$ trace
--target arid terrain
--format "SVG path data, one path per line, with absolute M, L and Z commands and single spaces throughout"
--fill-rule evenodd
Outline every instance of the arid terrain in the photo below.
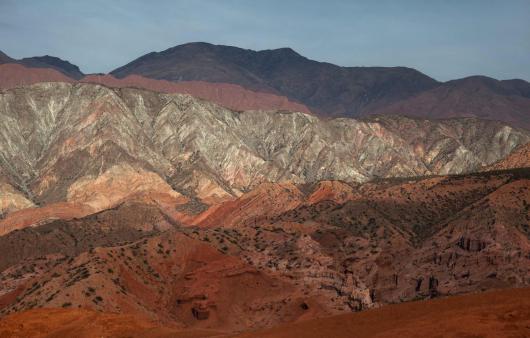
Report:
M 156 325 L 130 315 L 112 314 L 87 310 L 65 309 L 38 309 L 9 316 L 0 322 L 0 337 L 24 338 L 29 336 L 39 338 L 74 336 L 82 338 L 102 337 L 145 337 L 160 338 L 231 337 L 235 338 L 258 337 L 278 337 L 282 338 L 301 337 L 394 337 L 398 336 L 413 337 L 465 337 L 469 336 L 490 337 L 527 337 L 530 333 L 530 293 L 529 289 L 511 289 L 500 291 L 492 291 L 477 294 L 398 304 L 358 313 L 333 316 L 284 325 L 271 329 L 254 331 L 241 334 L 229 334 L 225 332 L 209 330 L 184 330 Z
M 0 337 L 221 337 L 391 337 L 400 336 L 485 337 L 530 335 L 530 146 L 528 82 L 475 77 L 440 83 L 415 70 L 401 67 L 342 67 L 310 60 L 287 48 L 255 52 L 232 47 L 193 43 L 146 55 L 108 74 L 84 74 L 70 62 L 48 56 L 15 60 L 0 52 Z
M 6 315 L 39 308 L 82 309 L 133 315 L 145 321 L 180 330 L 213 330 L 227 333 L 274 327 L 281 324 L 380 307 L 386 304 L 440 297 L 500 288 L 529 286 L 530 282 L 530 231 L 528 227 L 530 198 L 530 172 L 527 168 L 473 174 L 402 179 L 383 179 L 361 184 L 338 181 L 322 181 L 316 184 L 264 183 L 239 197 L 208 205 L 197 198 L 186 200 L 161 192 L 150 191 L 129 196 L 99 212 L 89 211 L 87 216 L 56 213 L 52 216 L 39 210 L 54 206 L 24 209 L 7 214 L 1 224 L 5 230 L 0 239 L 0 250 L 3 254 L 0 296 L 1 314 Z

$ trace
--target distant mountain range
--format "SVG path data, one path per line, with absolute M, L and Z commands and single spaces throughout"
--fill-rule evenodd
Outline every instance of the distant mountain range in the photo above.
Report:
M 280 94 L 305 104 L 318 114 L 325 116 L 346 116 L 355 117 L 374 109 L 437 86 L 437 82 L 429 77 L 413 69 L 401 67 L 392 68 L 378 67 L 341 67 L 327 63 L 323 63 L 307 59 L 289 48 L 282 48 L 273 50 L 255 51 L 226 46 L 214 45 L 203 43 L 191 43 L 171 48 L 159 53 L 149 53 L 110 73 L 118 78 L 132 74 L 136 74 L 151 78 L 174 81 L 197 80 L 215 82 L 236 83 L 246 88 Z
M 9 63 L 17 63 L 23 65 L 27 67 L 36 68 L 50 68 L 55 70 L 71 78 L 76 80 L 80 79 L 85 75 L 80 71 L 79 67 L 57 57 L 47 55 L 43 56 L 23 58 L 24 59 L 17 60 L 10 57 L 1 51 L 0 52 L 0 64 Z
M 187 92 L 180 88 L 173 88 L 167 83 L 178 82 L 186 84 L 190 81 L 208 86 L 207 94 L 186 91 L 191 94 L 225 105 L 231 100 L 216 98 L 211 92 L 219 88 L 225 90 L 227 84 L 238 87 L 230 87 L 230 96 L 245 97 L 246 104 L 240 106 L 232 99 L 228 107 L 234 109 L 283 109 L 310 112 L 323 117 L 357 117 L 375 114 L 396 114 L 430 118 L 473 117 L 503 121 L 518 127 L 530 128 L 530 83 L 523 80 L 497 80 L 482 76 L 475 76 L 441 83 L 414 69 L 402 67 L 342 67 L 305 58 L 289 48 L 258 51 L 205 43 L 189 43 L 158 52 L 149 53 L 115 70 L 99 81 L 105 85 L 120 83 L 111 77 L 125 80 L 117 86 L 131 84 L 130 76 L 136 76 L 134 86 L 152 90 L 161 90 L 166 92 Z M 0 54 L 0 63 L 18 63 L 31 68 L 51 68 L 75 80 L 81 80 L 85 75 L 75 66 L 58 58 L 47 56 L 14 60 L 4 54 Z M 164 80 L 163 86 L 151 80 Z M 92 76 L 89 81 L 97 81 Z
M 434 88 L 373 111 L 376 114 L 399 114 L 413 116 L 419 116 L 427 118 L 445 118 L 471 116 L 486 119 L 501 120 L 512 125 L 530 129 L 530 83 L 522 80 L 506 80 L 500 81 L 483 76 L 474 76 L 444 83 Z

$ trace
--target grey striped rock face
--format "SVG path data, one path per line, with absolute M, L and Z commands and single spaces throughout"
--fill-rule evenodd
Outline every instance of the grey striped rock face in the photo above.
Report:
M 444 174 L 457 174 L 473 171 L 502 159 L 519 145 L 530 142 L 530 133 L 493 121 L 484 121 L 470 118 L 432 121 L 394 116 L 377 117 L 361 120 L 345 118 L 325 120 L 299 112 L 271 111 L 252 111 L 238 112 L 186 95 L 164 94 L 134 89 L 114 89 L 92 84 L 44 83 L 0 92 L 0 169 L 5 181 L 31 202 L 46 203 L 67 200 L 69 191 L 78 181 L 87 182 L 105 174 L 109 176 L 132 175 L 131 170 L 136 171 L 135 180 L 146 172 L 156 174 L 174 190 L 204 200 L 237 196 L 260 183 L 288 181 L 302 183 L 328 179 L 363 182 L 379 177 L 401 177 Z M 154 180 L 160 184 L 159 180 L 149 176 L 148 180 Z

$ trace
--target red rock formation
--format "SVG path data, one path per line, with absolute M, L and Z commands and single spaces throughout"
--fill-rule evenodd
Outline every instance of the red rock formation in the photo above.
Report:
M 235 110 L 284 110 L 310 113 L 310 110 L 304 105 L 291 101 L 285 97 L 263 92 L 259 92 L 246 89 L 238 85 L 225 83 L 212 83 L 201 81 L 192 81 L 172 82 L 164 80 L 158 80 L 146 78 L 138 75 L 133 74 L 121 79 L 116 78 L 111 75 L 89 75 L 80 80 L 80 82 L 92 83 L 96 83 L 115 88 L 132 87 L 166 93 L 182 93 L 187 94 L 204 99 Z
M 530 230 L 527 225 L 529 198 L 528 169 L 457 176 L 382 180 L 353 186 L 340 182 L 326 181 L 310 186 L 299 186 L 289 183 L 266 183 L 234 200 L 211 207 L 196 218 L 197 226 L 183 226 L 179 221 L 177 199 L 169 194 L 156 197 L 141 191 L 116 207 L 80 218 L 50 221 L 36 227 L 29 227 L 0 236 L 0 316 L 37 307 L 79 307 L 130 314 L 146 319 L 156 319 L 165 324 L 233 331 L 271 327 L 284 323 L 367 309 L 401 301 L 452 295 L 488 289 L 529 286 Z M 24 210 L 9 214 L 6 221 Z
M 0 89 L 6 89 L 42 82 L 74 82 L 74 80 L 53 69 L 47 68 L 29 68 L 18 64 L 10 63 L 0 65 Z
M 64 219 L 66 220 L 78 217 L 82 217 L 95 212 L 90 206 L 84 204 L 61 202 L 59 203 L 53 203 L 40 208 L 28 208 L 19 210 L 8 214 L 6 218 L 0 221 L 0 236 L 17 229 L 21 229 L 30 226 L 37 226 L 48 221 L 58 219 Z
M 211 83 L 200 81 L 170 82 L 171 81 L 149 79 L 138 75 L 132 75 L 122 79 L 117 79 L 110 75 L 88 75 L 79 82 L 100 84 L 114 88 L 132 87 L 166 93 L 180 93 L 187 94 L 210 101 L 235 110 L 283 110 L 310 113 L 308 108 L 285 97 L 263 92 L 252 91 L 235 84 L 217 83 Z M 0 64 L 0 89 L 7 89 L 42 82 L 75 82 L 75 80 L 52 68 L 33 68 L 14 63 Z
M 272 217 L 292 209 L 300 205 L 303 200 L 303 196 L 296 186 L 290 183 L 281 183 L 277 184 L 271 183 L 264 183 L 254 189 L 248 193 L 235 200 L 222 203 L 207 210 L 201 214 L 193 221 L 203 227 L 218 227 L 222 226 L 227 227 L 236 226 L 257 218 Z
M 323 181 L 319 182 L 316 188 L 308 198 L 306 203 L 313 204 L 326 200 L 329 200 L 341 204 L 353 199 L 354 197 L 359 195 L 352 186 L 344 182 L 336 181 Z

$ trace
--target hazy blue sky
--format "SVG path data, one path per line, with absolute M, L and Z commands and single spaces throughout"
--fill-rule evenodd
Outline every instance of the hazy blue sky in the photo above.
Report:
M 159 51 L 185 42 L 200 41 L 231 45 L 253 49 L 268 49 L 288 46 L 311 59 L 330 62 L 344 66 L 411 66 L 441 81 L 477 74 L 482 74 L 501 79 L 516 78 L 530 79 L 530 0 L 459 0 L 329 1 L 200 0 L 178 1 L 132 0 L 54 1 L 0 0 L 0 50 L 15 58 L 48 54 L 66 59 L 79 66 L 83 72 L 107 72 L 151 51 Z

